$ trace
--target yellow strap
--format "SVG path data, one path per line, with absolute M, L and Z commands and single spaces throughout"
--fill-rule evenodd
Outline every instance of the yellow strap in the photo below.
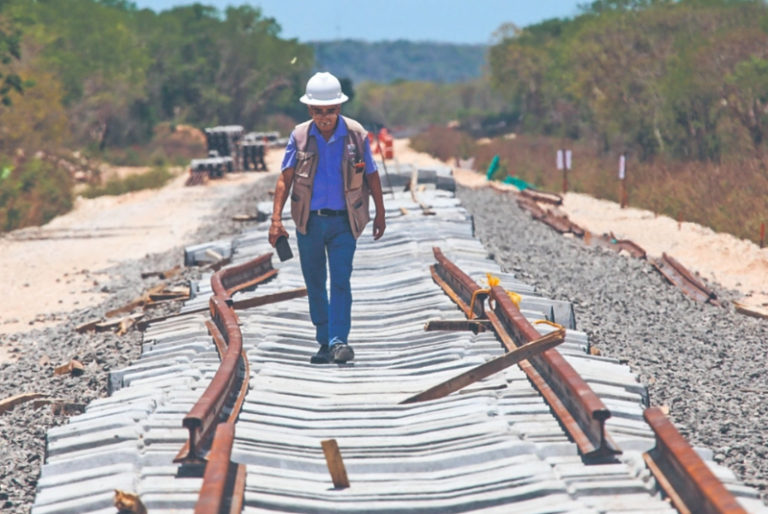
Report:
M 558 329 L 564 329 L 566 328 L 557 323 L 545 319 L 542 319 L 534 321 L 534 324 L 545 324 L 554 327 Z
M 521 295 L 511 291 L 506 291 L 506 292 L 508 296 L 515 306 L 519 309 L 520 307 L 520 303 L 522 299 Z
M 488 284 L 489 288 L 488 292 L 490 292 L 490 288 L 500 285 L 500 279 L 488 272 L 486 274 L 486 280 Z M 510 291 L 505 291 L 510 299 L 519 310 L 521 299 L 522 299 L 520 295 L 514 292 Z
M 474 319 L 475 316 L 474 311 L 474 305 L 478 294 L 482 293 L 489 294 L 491 289 L 477 289 L 472 294 L 471 301 L 468 315 L 467 316 L 469 320 Z
M 486 278 L 489 288 L 491 288 L 495 286 L 500 285 L 500 279 L 492 274 L 487 272 L 486 274 Z
M 491 288 L 500 285 L 500 279 L 487 271 L 486 278 L 489 288 L 489 289 L 479 289 L 473 292 L 470 307 L 470 315 L 469 319 L 473 319 L 474 315 L 473 307 L 477 294 L 482 293 L 490 294 L 490 287 Z M 522 298 L 521 295 L 512 291 L 505 291 L 512 302 L 519 309 Z M 559 329 L 565 329 L 562 325 L 544 319 L 534 321 L 534 324 L 546 324 Z

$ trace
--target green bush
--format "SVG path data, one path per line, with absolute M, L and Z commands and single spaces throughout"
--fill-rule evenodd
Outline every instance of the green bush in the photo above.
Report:
M 165 166 L 158 166 L 143 174 L 132 175 L 122 179 L 112 179 L 102 186 L 92 186 L 85 190 L 81 195 L 86 198 L 93 198 L 106 195 L 119 195 L 134 191 L 149 189 L 156 189 L 165 185 L 173 176 Z
M 0 160 L 0 230 L 7 231 L 26 226 L 44 224 L 56 216 L 70 210 L 73 204 L 71 195 L 72 181 L 69 172 L 40 159 L 30 159 L 13 166 L 8 162 Z

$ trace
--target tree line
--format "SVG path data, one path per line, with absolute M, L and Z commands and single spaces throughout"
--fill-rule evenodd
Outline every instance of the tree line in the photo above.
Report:
M 475 133 L 514 132 L 589 143 L 603 155 L 629 154 L 630 158 L 650 163 L 657 158 L 717 163 L 747 155 L 759 164 L 749 168 L 768 176 L 761 162 L 768 136 L 768 8 L 763 0 L 598 0 L 582 7 L 582 13 L 571 19 L 554 19 L 521 29 L 511 24 L 500 26 L 488 51 L 484 76 L 463 82 L 413 80 L 408 76 L 391 81 L 354 83 L 346 72 L 334 69 L 352 100 L 344 111 L 371 126 L 443 124 L 456 119 Z M 304 107 L 296 101 L 315 66 L 315 46 L 280 37 L 280 24 L 248 4 L 220 10 L 197 3 L 160 12 L 138 8 L 129 0 L 0 0 L 0 230 L 45 221 L 72 203 L 67 189 L 71 174 L 52 159 L 31 163 L 31 156 L 73 152 L 104 157 L 121 148 L 147 148 L 155 138 L 182 124 L 199 127 L 238 123 L 250 129 L 287 129 L 307 116 Z M 385 47 L 406 56 L 418 53 L 412 44 L 397 42 Z M 453 49 L 460 63 L 472 61 L 476 48 L 464 55 Z M 357 45 L 355 61 L 366 61 L 365 46 Z M 328 44 L 323 48 L 344 56 L 344 47 Z M 420 55 L 435 55 L 444 49 L 431 46 Z M 452 58 L 443 58 L 436 68 L 443 70 Z
M 297 101 L 313 63 L 313 48 L 293 40 L 281 39 L 278 21 L 264 16 L 259 8 L 243 5 L 220 10 L 196 3 L 157 13 L 123 0 L 0 0 L 0 231 L 22 225 L 44 222 L 71 205 L 70 174 L 52 155 L 71 155 L 73 150 L 101 157 L 112 148 L 141 147 L 149 143 L 159 129 L 184 124 L 200 127 L 222 124 L 241 124 L 251 129 L 266 127 L 266 119 L 275 115 L 302 116 Z
M 521 30 L 511 26 L 501 27 L 499 40 L 489 51 L 490 82 L 496 91 L 503 95 L 519 127 L 528 132 L 574 138 L 594 137 L 607 151 L 630 152 L 644 161 L 660 155 L 684 159 L 719 161 L 724 155 L 751 154 L 764 150 L 768 133 L 768 8 L 763 0 L 599 0 L 587 5 L 581 15 L 569 20 L 553 19 Z
M 138 9 L 130 2 L 123 0 L 6 0 L 0 3 L 0 20 L 14 30 L 19 41 L 16 60 L 2 64 L 30 86 L 23 93 L 9 92 L 11 103 L 0 115 L 26 115 L 39 121 L 33 128 L 46 141 L 70 140 L 77 145 L 104 147 L 146 142 L 158 122 L 166 121 L 196 125 L 241 123 L 252 127 L 266 114 L 291 110 L 296 95 L 313 63 L 312 48 L 294 41 L 279 38 L 280 26 L 274 19 L 264 17 L 259 9 L 249 6 L 229 7 L 222 12 L 212 7 L 194 4 L 158 13 L 148 9 Z M 5 130 L 0 143 L 2 149 L 15 148 L 32 135 L 13 130 Z

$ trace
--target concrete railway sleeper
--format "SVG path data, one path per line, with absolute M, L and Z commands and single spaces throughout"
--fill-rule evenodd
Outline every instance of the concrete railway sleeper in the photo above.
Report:
M 176 316 L 150 324 L 145 332 L 142 358 L 127 369 L 113 372 L 113 396 L 93 401 L 83 414 L 48 432 L 48 459 L 43 468 L 33 514 L 108 512 L 114 487 L 137 492 L 152 513 L 191 512 L 527 512 L 675 512 L 658 484 L 678 480 L 660 458 L 673 446 L 643 418 L 648 394 L 626 365 L 615 359 L 589 355 L 589 337 L 576 329 L 571 306 L 538 296 L 533 288 L 498 268 L 472 233 L 470 218 L 450 191 L 426 189 L 417 201 L 402 191 L 387 201 L 388 234 L 376 244 L 364 235 L 358 243 L 353 280 L 353 340 L 359 355 L 348 365 L 312 365 L 307 361 L 317 347 L 302 293 L 298 258 L 278 264 L 280 273 L 260 258 L 268 251 L 265 223 L 257 224 L 232 240 L 234 271 L 222 270 Z M 721 505 L 741 505 L 750 512 L 767 512 L 755 491 L 740 484 L 728 470 L 706 460 L 722 490 L 710 485 Z M 488 364 L 524 344 L 560 330 L 564 342 L 515 366 Z M 208 458 L 203 474 L 184 475 L 172 460 L 186 440 L 202 441 L 215 430 L 211 449 L 190 444 L 192 459 Z M 350 487 L 334 489 L 323 454 L 322 441 L 336 440 Z M 469 376 L 448 394 L 428 401 L 399 403 L 452 378 Z M 198 390 L 216 387 L 222 394 L 209 402 L 221 410 L 203 408 Z M 666 478 L 655 479 L 645 461 L 661 462 Z M 267 275 L 258 285 L 258 297 L 237 286 Z M 487 272 L 499 280 L 483 290 L 476 283 Z M 233 382 L 217 378 L 222 367 L 235 375 Z M 238 267 L 256 260 L 258 269 L 249 274 Z M 241 407 L 229 403 L 236 392 L 244 393 Z M 208 302 L 213 320 L 206 320 L 199 309 Z M 584 434 L 577 440 L 567 428 L 573 424 Z M 490 368 L 494 372 L 477 381 L 476 372 Z M 468 319 L 456 322 L 456 304 Z M 566 330 L 551 328 L 539 320 L 557 323 Z M 552 415 L 563 411 L 571 422 Z M 423 216 L 421 206 L 429 206 L 430 216 Z M 514 304 L 508 292 L 519 293 Z

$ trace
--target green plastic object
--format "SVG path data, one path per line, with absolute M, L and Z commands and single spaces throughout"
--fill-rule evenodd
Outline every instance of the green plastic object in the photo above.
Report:
M 532 185 L 519 178 L 515 176 L 508 176 L 504 179 L 504 183 L 513 185 L 520 190 L 531 189 L 536 189 Z
M 500 160 L 498 155 L 495 155 L 489 165 L 486 176 L 487 180 L 492 180 L 492 177 L 497 170 L 499 166 L 499 162 Z
M 12 168 L 7 166 L 5 168 L 4 166 L 0 172 L 0 180 L 4 180 L 8 178 L 12 172 Z

